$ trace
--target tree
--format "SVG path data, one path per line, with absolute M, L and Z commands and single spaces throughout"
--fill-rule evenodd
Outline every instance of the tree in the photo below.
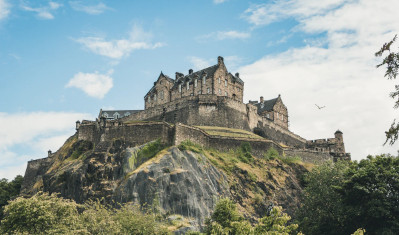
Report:
M 345 173 L 345 179 L 342 185 L 338 190 L 343 197 L 344 202 L 347 213 L 346 223 L 349 229 L 354 230 L 360 227 L 365 229 L 369 234 L 399 234 L 399 157 L 381 155 L 375 157 L 369 156 L 358 163 L 350 166 Z
M 391 51 L 391 47 L 397 38 L 397 34 L 393 39 L 387 43 L 383 44 L 380 50 L 375 53 L 375 56 L 380 57 L 387 51 L 388 54 L 381 63 L 377 65 L 377 69 L 382 66 L 386 66 L 386 71 L 384 77 L 388 77 L 388 79 L 396 79 L 399 69 L 399 52 L 395 52 Z M 396 123 L 395 119 L 386 133 L 386 140 L 385 145 L 388 141 L 391 145 L 395 143 L 398 138 L 399 127 L 399 123 Z M 395 91 L 391 92 L 390 95 L 392 98 L 396 100 L 394 108 L 399 108 L 399 85 L 395 85 Z
M 399 158 L 388 155 L 380 155 L 382 156 L 369 157 L 358 162 L 339 162 L 335 164 L 325 164 L 314 169 L 305 178 L 306 184 L 303 197 L 303 203 L 297 215 L 299 222 L 300 230 L 307 234 L 350 234 L 355 232 L 358 228 L 362 228 L 371 234 L 399 234 Z
M 23 181 L 23 177 L 21 175 L 17 175 L 11 182 L 8 182 L 8 180 L 4 178 L 0 180 L 0 220 L 2 219 L 3 215 L 3 209 L 6 204 L 7 206 L 8 201 L 12 199 L 13 199 L 19 195 L 21 186 Z
M 233 235 L 237 234 L 242 235 L 266 234 L 273 235 L 284 235 L 293 234 L 296 230 L 298 226 L 297 224 L 288 224 L 288 222 L 291 218 L 286 213 L 282 213 L 281 207 L 274 207 L 270 214 L 260 219 L 258 224 L 253 227 L 250 222 L 244 219 L 237 210 L 235 203 L 229 199 L 225 198 L 220 200 L 215 206 L 215 210 L 210 219 L 206 221 L 205 233 L 208 234 L 229 235 L 229 234 Z
M 304 177 L 305 185 L 301 207 L 297 213 L 297 218 L 299 218 L 299 229 L 306 234 L 341 234 L 344 229 L 346 216 L 343 204 L 343 200 L 342 196 L 335 188 L 341 185 L 344 179 L 345 170 L 349 167 L 350 162 L 346 161 L 339 161 L 335 163 L 327 162 L 315 168 Z M 350 235 L 350 232 L 345 233 Z

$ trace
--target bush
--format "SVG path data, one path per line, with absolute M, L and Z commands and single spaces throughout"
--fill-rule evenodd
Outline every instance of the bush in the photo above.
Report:
M 178 147 L 181 151 L 186 150 L 188 150 L 197 153 L 203 153 L 203 147 L 198 144 L 196 144 L 189 140 L 184 140 L 186 141 L 181 142 Z
M 279 154 L 277 150 L 275 148 L 271 147 L 267 150 L 267 151 L 265 155 L 264 154 L 264 159 L 269 160 L 273 160 L 277 158 L 279 158 Z

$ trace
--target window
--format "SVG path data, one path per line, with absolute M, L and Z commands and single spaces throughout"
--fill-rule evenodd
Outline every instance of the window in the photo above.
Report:
M 125 116 L 129 116 L 130 114 L 130 112 L 127 112 L 123 115 Z
M 183 85 L 179 84 L 179 92 L 182 92 L 182 86 Z
M 197 79 L 195 79 L 194 82 L 194 87 L 197 87 Z
M 207 88 L 207 93 L 210 94 L 210 88 Z
M 225 79 L 225 87 L 227 87 L 228 81 L 229 80 Z
M 198 90 L 197 93 L 200 94 L 201 94 L 201 90 Z
M 218 79 L 218 82 L 220 85 L 221 81 L 220 76 Z
M 108 118 L 108 113 L 104 113 L 103 116 L 103 117 Z
M 114 119 L 118 119 L 120 116 L 121 115 L 117 112 L 113 114 Z
M 157 99 L 157 95 L 155 93 L 154 95 L 154 101 L 158 100 Z
M 160 93 L 160 97 L 163 101 L 164 97 L 164 91 L 161 91 Z
M 228 96 L 227 91 L 225 91 L 225 96 Z
M 204 75 L 203 79 L 203 83 L 205 86 L 206 82 L 206 77 Z
M 221 93 L 221 89 L 218 90 L 219 95 L 221 95 L 222 91 Z
M 277 119 L 279 119 L 279 113 L 277 113 Z
M 187 82 L 186 86 L 187 84 L 187 90 L 189 90 L 189 82 Z
M 267 118 L 270 118 L 269 112 L 267 115 Z
M 151 96 L 149 96 L 148 99 L 148 103 L 151 103 Z

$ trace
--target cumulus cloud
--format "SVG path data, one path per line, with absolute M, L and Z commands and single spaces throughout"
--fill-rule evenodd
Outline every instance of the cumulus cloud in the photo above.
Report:
M 127 39 L 111 40 L 108 41 L 101 37 L 87 37 L 76 39 L 77 42 L 81 44 L 86 48 L 94 53 L 114 59 L 120 59 L 125 56 L 129 56 L 131 52 L 135 50 L 144 49 L 155 49 L 164 46 L 164 44 L 159 42 L 155 43 L 151 43 L 150 40 L 152 37 L 151 33 L 145 32 L 142 28 L 138 26 L 134 26 Z
M 0 0 L 0 20 L 4 19 L 9 15 L 10 11 L 10 6 L 7 2 L 6 0 Z
M 55 151 L 65 142 L 67 137 L 71 136 L 74 132 L 75 124 L 75 120 L 92 119 L 91 115 L 82 113 L 54 112 L 32 112 L 30 113 L 0 113 L 0 178 L 4 178 L 12 179 L 15 175 L 19 174 L 23 175 L 26 168 L 27 161 L 34 159 L 46 157 L 48 149 Z
M 216 40 L 236 39 L 246 39 L 250 37 L 251 35 L 250 33 L 246 32 L 241 32 L 232 30 L 230 31 L 221 31 L 215 32 L 208 34 L 200 36 L 197 38 L 199 41 Z
M 62 7 L 62 4 L 55 2 L 50 1 L 47 6 L 40 7 L 36 7 L 36 8 L 25 5 L 21 5 L 21 7 L 23 10 L 32 12 L 36 12 L 38 17 L 44 19 L 54 19 L 54 17 L 53 12 L 57 10 L 58 8 Z
M 99 3 L 96 5 L 85 5 L 80 1 L 70 1 L 69 3 L 72 8 L 77 11 L 85 12 L 85 13 L 93 15 L 97 15 L 101 14 L 105 11 L 109 9 L 104 3 Z
M 387 96 L 394 86 L 393 81 L 384 80 L 382 69 L 376 70 L 377 61 L 374 54 L 384 42 L 390 40 L 399 29 L 396 10 L 399 6 L 399 2 L 392 0 L 380 4 L 372 0 L 348 1 L 324 1 L 320 2 L 296 0 L 289 1 L 279 1 L 274 4 L 257 5 L 250 8 L 245 12 L 248 22 L 258 26 L 263 25 L 289 17 L 294 18 L 298 23 L 295 30 L 306 33 L 309 37 L 305 47 L 292 49 L 272 56 L 266 56 L 251 64 L 239 69 L 246 82 L 246 99 L 256 99 L 262 95 L 266 98 L 275 98 L 280 93 L 290 112 L 291 130 L 309 139 L 324 137 L 332 137 L 335 130 L 339 129 L 343 130 L 347 151 L 351 152 L 354 159 L 364 158 L 369 154 L 378 154 L 386 151 L 395 154 L 399 145 L 382 147 L 385 140 L 384 131 L 388 129 L 391 122 L 397 115 L 397 110 L 392 109 L 394 101 Z M 327 106 L 320 111 L 315 105 Z M 322 38 L 315 36 L 324 33 Z
M 102 99 L 109 91 L 113 86 L 113 79 L 111 76 L 113 72 L 111 69 L 107 74 L 100 74 L 96 71 L 95 73 L 84 73 L 80 72 L 74 75 L 70 80 L 66 86 L 67 88 L 74 87 L 82 90 L 88 95 L 95 98 Z

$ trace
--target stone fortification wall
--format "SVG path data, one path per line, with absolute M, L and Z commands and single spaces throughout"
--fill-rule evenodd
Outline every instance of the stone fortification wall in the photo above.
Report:
M 110 141 L 114 139 L 123 139 L 127 142 L 131 143 L 133 147 L 134 146 L 141 145 L 148 142 L 158 139 L 162 142 L 166 144 L 171 144 L 173 140 L 173 126 L 167 123 L 163 122 L 145 122 L 141 123 L 135 123 L 127 124 L 119 123 L 119 125 L 105 127 L 102 135 L 101 136 L 101 141 Z
M 321 152 L 303 149 L 287 149 L 283 151 L 286 156 L 297 156 L 301 158 L 303 162 L 308 162 L 316 164 L 319 164 L 326 161 L 332 161 L 334 160 L 332 154 L 331 156 L 329 152 Z
M 283 153 L 283 149 L 277 144 L 272 141 L 268 140 L 260 140 L 244 138 L 235 138 L 220 136 L 211 136 L 202 130 L 198 128 L 190 126 L 185 125 L 178 122 L 175 126 L 176 129 L 175 134 L 175 139 L 174 144 L 177 145 L 186 140 L 189 140 L 196 143 L 208 148 L 213 148 L 222 151 L 230 151 L 228 150 L 239 148 L 242 143 L 245 142 L 249 142 L 252 148 L 252 152 L 255 156 L 262 157 L 265 152 L 271 147 L 275 148 L 281 155 Z
M 100 138 L 100 128 L 98 123 L 94 121 L 91 121 L 83 120 L 78 129 L 78 140 L 86 140 L 95 143 L 99 142 Z
M 46 173 L 50 166 L 52 159 L 51 157 L 46 157 L 48 158 L 44 158 L 35 160 L 28 161 L 27 167 L 25 172 L 23 184 L 21 186 L 21 194 L 28 194 L 27 190 L 30 189 L 35 189 L 34 184 L 37 182 L 42 182 L 42 176 Z
M 257 115 L 256 107 L 250 104 L 244 104 L 231 98 L 212 95 L 201 95 L 197 96 L 184 97 L 179 100 L 173 101 L 162 106 L 152 107 L 124 118 L 120 121 L 146 120 L 157 121 L 164 121 L 172 123 L 180 122 L 187 125 L 206 126 L 216 126 L 240 129 L 251 131 L 258 130 L 258 134 L 266 138 L 292 147 L 303 148 L 306 144 L 306 140 L 284 128 L 263 117 Z

